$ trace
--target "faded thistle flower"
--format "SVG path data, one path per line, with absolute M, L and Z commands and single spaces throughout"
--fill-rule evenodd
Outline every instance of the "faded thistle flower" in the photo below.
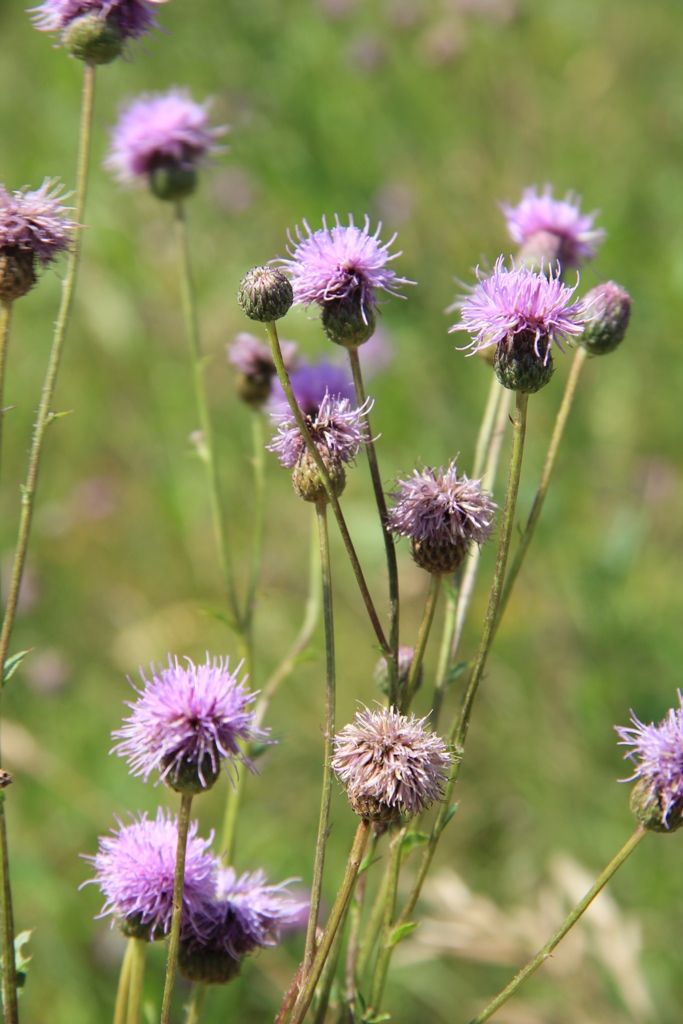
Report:
M 352 808 L 362 818 L 387 825 L 400 819 L 401 815 L 416 816 L 441 796 L 451 763 L 451 755 L 444 741 L 425 727 L 425 719 L 402 715 L 393 708 L 372 710 L 365 708 L 356 713 L 354 721 L 346 726 L 335 736 L 332 767 L 346 791 Z
M 196 103 L 186 89 L 174 88 L 166 92 L 140 95 L 122 109 L 117 123 L 111 133 L 110 148 L 105 164 L 120 182 L 127 184 L 142 180 L 146 182 L 154 195 L 163 200 L 179 200 L 195 191 L 198 167 L 212 154 L 220 149 L 217 139 L 227 131 L 227 127 L 212 127 L 209 122 L 209 101 Z
M 125 934 L 151 941 L 162 938 L 170 932 L 178 835 L 178 819 L 160 808 L 152 821 L 144 813 L 127 825 L 122 824 L 109 835 L 100 838 L 96 855 L 84 857 L 95 867 L 95 877 L 82 884 L 97 884 L 106 898 L 99 917 L 111 915 Z M 220 862 L 208 852 L 213 836 L 206 840 L 197 837 L 197 823 L 192 821 L 189 831 L 186 854 L 181 926 L 184 933 L 190 929 L 193 935 L 198 922 L 208 915 L 214 896 Z
M 594 355 L 608 354 L 618 347 L 625 335 L 630 320 L 631 300 L 630 294 L 614 282 L 608 281 L 593 288 L 584 298 L 584 304 L 588 318 L 582 334 L 578 340 L 581 345 Z
M 217 779 L 222 760 L 232 766 L 241 761 L 250 769 L 252 765 L 240 750 L 240 744 L 267 737 L 267 733 L 254 727 L 252 704 L 256 695 L 237 679 L 241 663 L 231 672 L 228 658 L 211 658 L 207 655 L 205 663 L 196 665 L 187 657 L 182 664 L 177 657 L 169 656 L 168 664 L 160 669 L 152 669 L 151 679 L 147 680 L 140 669 L 143 686 L 138 692 L 138 699 L 127 704 L 131 711 L 122 728 L 112 734 L 119 741 L 112 750 L 128 760 L 131 772 L 146 779 L 158 770 L 161 779 L 178 792 L 198 793 L 211 787 Z
M 11 302 L 27 293 L 36 281 L 36 264 L 47 266 L 70 247 L 75 225 L 69 218 L 69 208 L 65 206 L 65 196 L 61 183 L 46 178 L 40 188 L 33 190 L 24 189 L 10 193 L 0 186 L 0 301 Z
M 563 199 L 554 199 L 551 186 L 547 185 L 540 194 L 535 188 L 526 188 L 518 206 L 500 205 L 506 219 L 510 238 L 520 246 L 519 260 L 535 267 L 553 268 L 559 262 L 562 269 L 577 267 L 594 256 L 596 247 L 604 238 L 604 231 L 594 227 L 596 211 L 586 214 L 581 212 L 579 199 L 572 193 L 567 193 Z
M 330 340 L 343 345 L 354 347 L 369 339 L 374 330 L 377 292 L 381 291 L 400 297 L 400 286 L 414 283 L 401 277 L 388 265 L 402 253 L 391 253 L 390 248 L 396 237 L 395 233 L 385 244 L 380 239 L 381 223 L 371 234 L 369 217 L 365 216 L 363 227 L 355 225 L 350 215 L 348 225 L 343 225 L 335 214 L 335 224 L 329 228 L 324 217 L 322 229 L 312 231 L 306 220 L 289 235 L 289 258 L 280 261 L 291 276 L 295 303 L 305 305 L 316 304 L 321 308 L 323 326 Z
M 238 974 L 243 956 L 257 949 L 276 945 L 282 929 L 298 921 L 305 905 L 286 890 L 291 880 L 275 885 L 267 884 L 264 872 L 260 870 L 238 876 L 231 867 L 219 870 L 213 901 L 192 918 L 192 927 L 182 938 L 179 954 L 179 971 L 190 980 L 202 983 L 225 983 Z
M 420 567 L 435 575 L 450 574 L 462 563 L 471 542 L 482 543 L 490 536 L 496 505 L 486 491 L 482 491 L 480 481 L 458 476 L 455 462 L 451 461 L 446 468 L 414 470 L 412 476 L 397 482 L 397 489 L 392 495 L 395 503 L 388 513 L 387 523 L 392 532 L 411 539 L 413 558 Z
M 227 359 L 237 371 L 236 386 L 239 397 L 248 404 L 257 407 L 263 405 L 270 396 L 272 384 L 276 375 L 276 370 L 269 347 L 253 335 L 243 331 L 236 335 L 232 343 L 227 346 Z M 297 363 L 297 346 L 295 342 L 281 341 L 280 346 L 285 367 L 290 373 Z
M 631 797 L 631 806 L 639 822 L 647 829 L 659 832 L 673 832 L 683 824 L 683 694 L 678 690 L 679 707 L 670 709 L 666 717 L 657 725 L 653 723 L 646 725 L 631 711 L 631 727 L 614 727 L 620 738 L 619 744 L 633 748 L 624 755 L 635 764 L 635 771 L 626 781 L 638 780 Z
M 581 334 L 587 315 L 583 303 L 571 301 L 577 285 L 569 287 L 561 282 L 558 272 L 547 277 L 526 267 L 511 265 L 508 270 L 501 255 L 496 262 L 492 273 L 484 275 L 477 269 L 478 284 L 451 308 L 460 310 L 461 318 L 449 331 L 468 331 L 473 340 L 465 347 L 477 352 L 495 345 L 494 367 L 500 383 L 509 389 L 529 393 L 537 391 L 549 381 L 553 371 L 551 348 L 555 344 L 561 351 L 563 341 Z
M 35 27 L 40 30 L 58 34 L 61 44 L 75 57 L 92 64 L 107 64 L 121 54 L 127 40 L 141 37 L 157 25 L 154 10 L 160 0 L 45 0 L 31 11 Z

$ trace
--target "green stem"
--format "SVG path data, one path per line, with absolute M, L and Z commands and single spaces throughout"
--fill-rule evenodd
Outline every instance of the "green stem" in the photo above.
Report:
M 12 302 L 8 302 L 0 301 L 0 459 L 1 461 L 3 431 L 5 411 L 4 406 L 4 396 L 5 380 L 13 304 Z
M 387 524 L 387 507 L 381 479 L 369 414 L 365 413 L 369 440 L 365 445 L 375 499 L 379 515 L 385 549 L 388 575 L 390 607 L 390 645 L 394 655 L 394 674 L 397 678 L 397 655 L 399 644 L 399 582 L 397 560 L 394 540 Z M 355 347 L 348 350 L 357 402 L 360 407 L 368 400 L 363 381 L 358 349 Z
M 315 1012 L 312 1024 L 324 1024 L 327 1013 L 330 998 L 338 966 L 344 935 L 346 921 L 349 909 L 347 904 L 347 911 L 342 919 L 321 975 L 314 1004 Z
M 126 1024 L 139 1024 L 142 1004 L 146 952 L 148 943 L 142 939 L 131 939 L 131 960 L 128 1005 L 126 1020 Z
M 365 975 L 370 963 L 374 949 L 377 943 L 382 926 L 389 878 L 389 868 L 383 872 L 360 946 L 358 956 L 357 976 L 362 980 Z
M 607 883 L 627 859 L 646 834 L 645 830 L 639 825 L 629 839 L 605 868 L 582 899 L 569 913 L 562 924 L 543 947 L 539 951 L 514 978 L 487 1006 L 480 1014 L 471 1020 L 469 1024 L 484 1024 L 521 986 L 551 955 L 560 942 L 580 918 Z
M 314 994 L 317 984 L 335 938 L 338 929 L 345 915 L 347 906 L 352 895 L 355 882 L 361 863 L 371 828 L 371 823 L 364 819 L 359 822 L 347 863 L 344 876 L 331 911 L 321 940 L 316 952 L 311 969 L 304 982 L 290 1019 L 290 1024 L 301 1024 L 305 1016 Z
M 252 532 L 253 539 L 249 582 L 244 611 L 245 624 L 251 635 L 257 589 L 262 567 L 265 524 L 265 453 L 263 423 L 263 414 L 258 410 L 253 410 L 251 415 L 252 427 L 252 456 L 253 478 Z
M 373 832 L 370 849 L 366 858 L 367 868 L 361 875 L 356 886 L 354 897 L 349 911 L 350 923 L 345 968 L 345 1001 L 351 1006 L 355 1000 L 357 989 L 357 967 L 360 950 L 360 940 L 361 924 L 370 867 L 375 857 L 379 836 Z
M 334 633 L 333 598 L 326 500 L 316 502 L 316 513 L 318 526 L 323 602 L 323 612 L 326 664 L 325 732 L 323 760 L 323 777 L 318 829 L 316 841 L 309 916 L 306 935 L 303 978 L 306 979 L 312 964 L 316 946 L 316 936 L 322 888 L 326 846 L 328 837 L 332 787 L 332 773 L 331 764 L 335 723 L 336 675 Z
M 449 739 L 454 748 L 454 765 L 439 812 L 435 821 L 418 870 L 418 874 L 409 898 L 398 920 L 399 925 L 407 922 L 411 917 L 433 858 L 438 841 L 450 814 L 450 804 L 464 754 L 464 749 L 474 702 L 482 678 L 494 637 L 499 605 L 513 528 L 523 456 L 526 430 L 528 395 L 517 392 L 515 413 L 512 418 L 513 437 L 506 496 L 501 523 L 494 575 L 490 591 L 486 615 L 476 660 L 471 671 L 461 710 L 451 731 Z
M 339 529 L 372 626 L 383 654 L 387 658 L 393 660 L 393 653 L 387 641 L 369 591 L 337 497 L 332 487 L 328 471 L 315 445 L 305 418 L 298 404 L 283 360 L 276 325 L 273 321 L 264 325 L 271 345 L 272 354 L 278 377 L 298 428 L 315 463 L 323 483 Z
M 393 946 L 390 941 L 394 925 L 394 920 L 403 841 L 409 828 L 403 827 L 394 838 L 392 853 L 389 866 L 387 891 L 384 907 L 382 935 L 381 943 L 373 976 L 370 998 L 370 1008 L 375 1015 L 379 1014 L 389 966 L 393 950 Z
M 195 983 L 192 988 L 190 998 L 187 1009 L 185 1024 L 198 1024 L 200 1017 L 206 998 L 207 990 L 207 986 L 203 984 Z
M 166 972 L 160 1020 L 160 1024 L 169 1024 L 173 991 L 177 967 L 183 899 L 186 851 L 193 795 L 189 793 L 182 793 L 178 825 L 178 836 L 173 894 L 173 909 L 167 956 Z
M 441 588 L 442 576 L 431 574 L 429 587 L 413 655 L 400 704 L 400 708 L 403 713 L 407 712 L 417 689 L 420 674 Z
M 116 996 L 113 1020 L 113 1024 L 126 1024 L 126 1014 L 128 1003 L 128 997 L 130 980 L 131 966 L 133 955 L 133 945 L 136 940 L 131 937 L 127 942 L 120 970 Z
M 191 266 L 185 205 L 179 201 L 175 206 L 174 220 L 178 253 L 182 308 L 190 354 L 195 399 L 201 434 L 198 450 L 206 468 L 211 510 L 211 516 L 220 570 L 227 601 L 235 622 L 238 632 L 242 633 L 242 618 L 236 591 L 221 492 L 220 481 L 215 454 L 213 431 L 204 377 L 205 361 L 202 355 L 194 284 Z
M 51 407 L 74 297 L 81 251 L 81 238 L 87 188 L 95 87 L 95 68 L 86 64 L 84 68 L 77 163 L 75 203 L 75 225 L 48 362 L 33 430 L 26 477 L 21 490 L 21 504 L 18 532 L 2 626 L 0 630 L 0 666 L 4 665 L 10 645 L 31 530 L 40 462 L 47 429 L 56 416 Z M 2 867 L 2 905 L 3 957 L 2 986 L 5 1024 L 16 1024 L 18 1017 L 13 913 L 11 895 L 6 821 L 3 802 L 0 806 L 0 863 Z
M 512 590 L 525 558 L 541 513 L 555 464 L 560 443 L 562 439 L 568 418 L 575 396 L 581 373 L 587 359 L 587 350 L 580 345 L 576 350 L 551 436 L 538 487 L 523 531 L 506 579 L 498 613 L 497 626 L 505 611 Z

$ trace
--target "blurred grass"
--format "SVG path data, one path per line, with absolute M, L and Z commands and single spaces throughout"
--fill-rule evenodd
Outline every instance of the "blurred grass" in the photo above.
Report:
M 488 381 L 485 366 L 454 351 L 443 310 L 474 265 L 509 249 L 497 200 L 514 201 L 531 182 L 578 191 L 609 233 L 598 259 L 583 274 L 582 288 L 612 276 L 635 296 L 632 329 L 622 351 L 587 367 L 541 527 L 496 647 L 472 729 L 458 812 L 438 858 L 505 906 L 531 898 L 558 849 L 598 870 L 631 829 L 622 761 L 611 730 L 634 706 L 642 719 L 659 718 L 674 699 L 683 655 L 681 392 L 680 324 L 683 312 L 683 92 L 683 17 L 679 3 L 591 0 L 505 3 L 265 0 L 247 5 L 220 0 L 160 7 L 164 28 L 99 75 L 93 175 L 82 278 L 59 389 L 58 408 L 73 410 L 51 430 L 30 562 L 31 583 L 14 646 L 36 648 L 3 700 L 4 713 L 17 727 L 4 741 L 18 776 L 9 796 L 17 927 L 34 929 L 34 963 L 22 1001 L 24 1019 L 77 1024 L 109 1018 L 119 949 L 106 923 L 91 921 L 99 906 L 94 890 L 76 891 L 90 869 L 80 860 L 118 813 L 152 807 L 166 795 L 127 778 L 123 763 L 105 753 L 129 692 L 126 675 L 172 649 L 196 655 L 235 646 L 209 610 L 220 602 L 202 476 L 187 439 L 196 425 L 181 329 L 168 210 L 143 193 L 124 193 L 99 169 L 118 104 L 137 92 L 188 83 L 197 99 L 212 94 L 216 120 L 231 124 L 230 153 L 209 170 L 191 210 L 193 246 L 224 478 L 237 550 L 249 541 L 249 423 L 235 399 L 222 348 L 246 324 L 233 298 L 243 270 L 284 251 L 286 229 L 301 219 L 365 211 L 399 232 L 401 272 L 419 282 L 405 301 L 386 304 L 382 321 L 396 350 L 395 362 L 372 382 L 382 470 L 386 483 L 418 462 L 441 464 L 458 451 L 467 470 Z M 281 741 L 248 786 L 238 849 L 239 869 L 263 865 L 272 877 L 308 876 L 316 818 L 322 713 L 320 644 L 275 701 L 269 721 Z M 13 188 L 55 175 L 71 183 L 81 69 L 32 28 L 21 4 L 0 6 L 0 179 Z M 681 889 L 677 838 L 645 842 L 612 889 L 622 908 L 642 922 L 644 970 L 661 1023 L 679 1021 L 683 990 L 679 936 Z M 58 274 L 50 273 L 16 311 L 10 366 L 0 529 L 3 563 L 11 553 L 21 475 L 58 295 Z M 276 662 L 297 626 L 305 590 L 308 518 L 292 496 L 286 475 L 270 459 L 267 552 L 259 615 L 257 685 Z M 394 970 L 388 1002 L 398 1021 L 464 1021 L 507 976 L 506 971 L 445 958 L 418 971 Z M 372 701 L 373 640 L 337 544 L 340 722 L 351 716 L 357 700 Z M 211 996 L 206 1020 L 267 1020 L 298 954 L 296 941 L 247 965 L 239 982 Z M 354 474 L 343 501 L 375 594 L 383 593 L 382 555 L 363 465 Z M 560 359 L 554 383 L 534 400 L 521 507 L 528 507 L 568 364 Z M 525 1022 L 579 1020 L 571 983 L 539 977 L 525 994 Z M 402 549 L 406 641 L 417 624 L 425 581 Z M 314 322 L 295 311 L 282 329 L 310 355 L 329 355 Z M 603 978 L 591 1006 L 600 1022 L 632 1020 L 618 991 Z M 353 822 L 340 797 L 335 804 L 330 881 L 341 868 Z M 214 793 L 203 802 L 206 827 L 219 824 L 224 793 Z M 480 591 L 465 640 L 471 652 L 484 605 Z M 153 949 L 158 977 L 163 952 Z

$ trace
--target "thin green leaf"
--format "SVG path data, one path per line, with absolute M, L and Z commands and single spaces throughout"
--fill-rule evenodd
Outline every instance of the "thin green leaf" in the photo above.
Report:
M 2 683 L 3 686 L 10 680 L 17 670 L 24 659 L 33 649 L 29 648 L 21 651 L 7 658 L 4 664 L 3 678 Z
M 389 936 L 386 944 L 388 948 L 392 948 L 401 941 L 406 938 L 414 932 L 418 925 L 418 922 L 407 922 L 393 929 Z
M 405 855 L 409 854 L 413 849 L 424 844 L 428 841 L 429 837 L 427 833 L 416 831 L 418 832 L 410 832 L 405 835 L 401 843 L 402 854 Z

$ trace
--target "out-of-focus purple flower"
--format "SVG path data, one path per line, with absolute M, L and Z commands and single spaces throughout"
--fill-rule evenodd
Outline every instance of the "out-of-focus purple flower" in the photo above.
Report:
M 63 32 L 76 19 L 84 15 L 95 14 L 115 25 L 124 39 L 140 37 L 157 25 L 154 10 L 156 0 L 44 0 L 41 4 L 32 9 L 32 18 L 37 29 L 50 32 Z
M 366 416 L 372 404 L 368 399 L 361 408 L 353 406 L 348 398 L 342 398 L 326 393 L 314 415 L 306 415 L 307 424 L 314 441 L 322 454 L 337 465 L 347 464 L 355 458 L 362 444 L 368 441 Z M 276 435 L 267 448 L 278 456 L 280 463 L 287 468 L 294 468 L 306 449 L 306 443 L 289 410 L 280 416 Z
M 357 713 L 353 722 L 344 727 L 335 737 L 332 767 L 343 785 L 354 811 L 363 818 L 384 823 L 397 820 L 404 813 L 414 817 L 441 796 L 451 762 L 451 756 L 445 743 L 439 736 L 425 728 L 425 719 L 402 715 L 393 708 L 372 710 L 365 708 Z
M 112 915 L 125 933 L 152 941 L 168 934 L 171 923 L 178 834 L 177 819 L 159 808 L 155 819 L 150 820 L 145 813 L 128 825 L 122 824 L 108 836 L 100 837 L 97 855 L 84 857 L 95 867 L 95 877 L 82 884 L 98 884 L 106 900 L 99 917 Z M 214 899 L 219 863 L 208 851 L 214 835 L 205 840 L 197 837 L 197 822 L 191 822 L 186 853 L 181 926 L 184 933 L 189 930 L 193 935 L 207 915 Z
M 196 665 L 188 658 L 183 665 L 176 657 L 169 657 L 167 666 L 153 671 L 150 681 L 140 672 L 143 683 L 137 700 L 128 704 L 132 714 L 112 736 L 120 740 L 112 750 L 128 760 L 131 772 L 146 779 L 155 771 L 173 788 L 183 791 L 199 792 L 210 787 L 216 781 L 222 760 L 233 766 L 239 761 L 251 768 L 238 744 L 266 738 L 267 733 L 254 727 L 252 703 L 257 695 L 247 689 L 244 680 L 238 681 L 239 665 L 235 671 L 230 671 L 228 659 L 209 658 L 202 664 Z
M 388 513 L 387 521 L 390 531 L 411 539 L 413 556 L 418 565 L 435 574 L 452 573 L 460 564 L 471 542 L 482 543 L 490 536 L 496 505 L 488 494 L 481 489 L 481 482 L 457 475 L 456 463 L 452 460 L 446 468 L 415 470 L 411 476 L 397 482 L 397 489 L 392 495 L 395 503 Z
M 397 662 L 399 691 L 404 688 L 407 682 L 414 655 L 414 647 L 401 645 L 398 650 L 398 657 Z M 387 696 L 391 696 L 391 683 L 389 669 L 386 658 L 382 655 L 376 663 L 374 671 L 374 679 L 380 690 Z M 418 671 L 415 688 L 417 690 L 421 684 L 423 673 L 423 667 L 421 663 Z
M 305 363 L 297 366 L 290 374 L 290 381 L 295 397 L 304 415 L 315 418 L 326 394 L 335 398 L 344 398 L 350 401 L 354 399 L 355 393 L 348 369 L 325 361 L 320 361 L 314 364 Z M 279 381 L 274 380 L 271 395 L 267 405 L 267 410 L 273 418 L 279 421 L 283 417 L 291 417 L 287 400 Z
M 0 251 L 17 250 L 28 253 L 45 266 L 55 260 L 58 255 L 68 249 L 76 225 L 69 217 L 69 208 L 65 206 L 66 195 L 61 184 L 53 179 L 45 179 L 37 190 L 24 189 L 9 193 L 0 185 Z
M 248 332 L 240 332 L 227 347 L 227 359 L 238 372 L 237 388 L 239 396 L 250 405 L 260 406 L 269 398 L 276 373 L 270 347 Z M 280 344 L 283 360 L 286 368 L 290 373 L 297 364 L 298 348 L 295 342 L 282 340 Z
M 548 233 L 558 239 L 558 247 L 554 255 L 563 268 L 578 266 L 595 255 L 596 246 L 604 239 L 605 231 L 594 226 L 597 211 L 582 213 L 579 199 L 572 193 L 567 193 L 563 199 L 554 199 L 551 185 L 546 185 L 540 194 L 535 187 L 525 189 L 520 203 L 516 206 L 501 204 L 501 208 L 506 219 L 509 233 L 513 241 L 523 247 L 541 233 Z
M 379 237 L 381 223 L 374 233 L 370 233 L 370 220 L 365 216 L 363 227 L 357 227 L 350 216 L 348 225 L 342 224 L 336 215 L 335 224 L 330 228 L 323 217 L 323 228 L 313 232 L 307 222 L 295 228 L 294 237 L 290 234 L 289 258 L 281 261 L 291 277 L 295 303 L 306 305 L 315 303 L 323 307 L 327 304 L 350 300 L 357 304 L 362 313 L 371 312 L 377 301 L 377 292 L 382 291 L 399 297 L 400 286 L 414 282 L 398 276 L 389 264 L 402 254 L 389 251 L 397 235 L 384 244 Z
M 624 755 L 635 764 L 635 771 L 626 781 L 639 780 L 633 793 L 632 806 L 642 824 L 656 831 L 672 831 L 683 825 L 683 694 L 678 690 L 679 707 L 670 709 L 665 718 L 658 724 L 645 724 L 631 711 L 631 727 L 615 727 L 620 744 L 632 748 Z
M 122 182 L 128 183 L 147 178 L 156 170 L 170 165 L 182 170 L 194 170 L 211 154 L 218 150 L 217 139 L 228 130 L 224 127 L 211 127 L 208 114 L 210 102 L 196 103 L 186 89 L 174 88 L 164 93 L 143 94 L 124 107 L 112 132 L 110 149 L 104 165 Z

